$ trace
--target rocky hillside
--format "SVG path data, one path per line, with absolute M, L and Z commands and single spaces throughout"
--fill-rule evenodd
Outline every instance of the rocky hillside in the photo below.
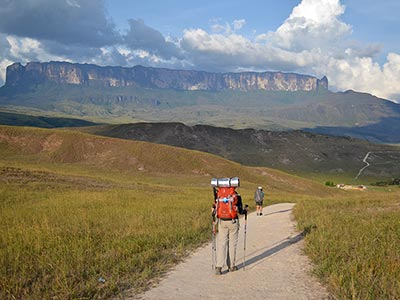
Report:
M 253 90 L 284 91 L 315 91 L 320 89 L 328 90 L 328 81 L 325 76 L 320 80 L 311 76 L 290 73 L 272 72 L 213 73 L 197 71 L 154 68 L 148 68 L 141 66 L 136 66 L 131 68 L 117 67 L 103 67 L 87 64 L 75 64 L 64 62 L 52 62 L 46 63 L 32 62 L 24 66 L 19 63 L 12 64 L 7 68 L 6 81 L 6 86 L 41 84 L 48 82 L 63 84 L 110 87 L 119 87 L 138 86 L 146 88 L 153 88 L 183 90 L 203 90 L 207 91 L 236 90 L 246 91 Z
M 368 152 L 372 152 L 369 158 L 370 167 L 365 170 L 363 176 L 389 177 L 400 175 L 400 148 L 374 144 L 350 138 L 328 136 L 299 131 L 275 132 L 263 130 L 246 129 L 238 130 L 201 125 L 187 126 L 181 123 L 139 123 L 134 124 L 93 127 L 87 129 L 89 132 L 111 137 L 152 142 L 209 152 L 246 165 L 271 167 L 299 174 L 303 173 L 328 174 L 335 175 L 356 176 L 359 170 L 366 165 L 363 160 Z

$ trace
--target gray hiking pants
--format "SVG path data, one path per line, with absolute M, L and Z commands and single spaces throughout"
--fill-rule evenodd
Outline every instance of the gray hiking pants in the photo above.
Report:
M 225 221 L 221 219 L 218 224 L 217 245 L 217 258 L 216 267 L 223 267 L 225 263 L 229 267 L 235 266 L 236 260 L 236 250 L 238 242 L 239 230 L 239 219 L 234 223 L 230 220 Z

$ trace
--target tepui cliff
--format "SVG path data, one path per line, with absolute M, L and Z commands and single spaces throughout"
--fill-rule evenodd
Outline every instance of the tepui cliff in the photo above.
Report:
M 230 90 L 239 90 L 243 91 L 256 90 L 281 91 L 312 91 L 328 89 L 328 80 L 325 76 L 321 79 L 311 76 L 292 73 L 274 72 L 251 72 L 229 73 L 216 73 L 188 70 L 175 70 L 171 69 L 136 66 L 130 68 L 124 67 L 105 67 L 89 64 L 79 64 L 64 62 L 48 62 L 44 63 L 30 62 L 24 66 L 18 62 L 7 67 L 6 78 L 6 86 L 17 86 L 22 85 L 51 83 L 109 87 L 124 87 L 129 86 L 136 87 L 183 90 L 203 90 L 207 91 Z

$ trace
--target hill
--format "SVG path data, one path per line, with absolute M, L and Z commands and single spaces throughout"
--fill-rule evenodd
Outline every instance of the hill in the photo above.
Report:
M 99 125 L 99 124 L 80 119 L 66 118 L 49 117 L 20 114 L 8 112 L 4 112 L 0 111 L 0 125 L 21 126 L 26 126 L 46 128 L 71 127 L 78 127 Z
M 126 298 L 127 293 L 138 295 L 195 249 L 210 240 L 210 205 L 212 201 L 209 177 L 240 176 L 242 184 L 240 190 L 243 199 L 254 210 L 253 194 L 256 187 L 261 184 L 266 188 L 267 204 L 282 202 L 297 202 L 295 213 L 300 228 L 307 236 L 306 249 L 316 265 L 316 269 L 338 298 L 347 298 L 372 295 L 377 299 L 400 295 L 397 286 L 399 275 L 396 258 L 399 252 L 396 234 L 398 227 L 398 188 L 371 188 L 364 192 L 346 191 L 326 187 L 321 184 L 268 168 L 247 167 L 207 153 L 151 143 L 95 136 L 66 129 L 44 129 L 21 127 L 0 126 L 0 233 L 2 244 L 0 255 L 2 270 L 0 274 L 0 299 L 97 299 Z M 283 250 L 274 244 L 269 250 L 264 247 L 255 250 L 265 254 Z M 280 214 L 269 214 L 265 220 L 275 217 L 279 218 Z M 371 265 L 378 273 L 370 274 Z
M 321 187 L 311 181 L 288 175 L 279 171 L 267 168 L 253 168 L 244 166 L 207 153 L 140 141 L 130 141 L 105 137 L 101 137 L 69 130 L 0 126 L 0 152 L 5 161 L 18 160 L 40 165 L 80 166 L 86 168 L 98 169 L 100 173 L 106 172 L 118 177 L 122 174 L 140 176 L 166 176 L 183 178 L 194 177 L 192 178 L 203 177 L 201 185 L 209 186 L 210 177 L 221 177 L 238 176 L 246 182 L 268 182 L 268 186 L 271 191 L 281 191 L 307 193 L 320 193 Z M 254 183 L 254 188 L 258 185 Z
M 210 209 L 213 199 L 210 183 L 211 177 L 240 176 L 242 185 L 239 190 L 244 201 L 253 209 L 253 192 L 261 183 L 268 192 L 268 203 L 293 201 L 302 198 L 312 199 L 319 196 L 338 195 L 342 191 L 325 187 L 321 184 L 267 168 L 253 168 L 244 166 L 207 153 L 145 142 L 131 141 L 90 135 L 69 130 L 0 126 L 0 233 L 2 244 L 0 248 L 0 261 L 2 268 L 0 275 L 0 299 L 109 299 L 123 296 L 126 290 L 142 291 L 194 249 L 208 241 L 210 237 Z
M 86 131 L 105 136 L 134 140 L 138 140 L 170 145 L 212 153 L 245 165 L 254 166 L 264 166 L 298 174 L 325 174 L 325 176 L 334 176 L 355 177 L 360 169 L 366 165 L 363 160 L 368 151 L 373 153 L 369 158 L 370 165 L 361 175 L 368 177 L 398 177 L 400 173 L 400 151 L 398 147 L 369 143 L 364 141 L 346 137 L 338 137 L 322 135 L 300 131 L 283 131 L 279 132 L 250 129 L 243 129 L 239 130 L 202 125 L 188 126 L 181 123 L 136 123 L 138 124 L 110 125 L 87 128 Z
M 338 135 L 345 135 L 357 131 L 357 137 L 375 141 L 395 143 L 400 142 L 400 138 L 397 132 L 400 116 L 400 105 L 368 94 L 351 91 L 334 93 L 328 90 L 327 78 L 318 79 L 311 76 L 295 74 L 246 72 L 242 73 L 213 73 L 138 67 L 131 68 L 107 67 L 52 62 L 50 63 L 31 63 L 26 66 L 15 64 L 8 68 L 6 85 L 0 88 L 0 108 L 26 113 L 35 110 L 38 114 L 78 118 L 104 123 L 159 122 L 181 122 L 191 125 L 201 124 L 241 129 L 246 128 L 277 130 L 300 129 L 305 128 L 318 132 L 326 132 L 326 128 Z

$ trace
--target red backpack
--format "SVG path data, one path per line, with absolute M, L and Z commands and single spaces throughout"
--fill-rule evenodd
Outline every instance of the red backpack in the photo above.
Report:
M 236 206 L 238 201 L 237 192 L 235 191 L 235 187 L 219 187 L 217 192 L 216 205 L 216 212 L 217 218 L 222 219 L 236 219 L 238 216 L 237 206 Z

